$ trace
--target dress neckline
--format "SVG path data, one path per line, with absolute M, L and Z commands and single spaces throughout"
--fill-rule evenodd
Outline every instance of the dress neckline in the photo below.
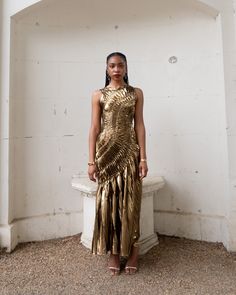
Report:
M 125 85 L 117 87 L 117 88 L 105 86 L 107 87 L 104 87 L 110 90 L 119 90 L 127 87 L 128 86 L 126 83 Z

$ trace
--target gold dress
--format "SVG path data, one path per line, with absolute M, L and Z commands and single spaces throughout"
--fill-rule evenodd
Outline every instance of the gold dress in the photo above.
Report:
M 142 186 L 142 181 L 139 176 L 139 172 L 138 168 L 140 159 L 139 148 L 133 124 L 135 110 L 135 106 L 137 97 L 133 87 L 129 85 L 125 85 L 116 89 L 108 87 L 101 88 L 102 95 L 100 99 L 100 103 L 102 111 L 102 120 L 101 131 L 97 137 L 95 162 L 97 166 L 98 174 L 98 184 L 96 198 L 96 210 L 92 246 L 92 253 L 97 254 L 106 254 L 108 251 L 113 254 L 119 254 L 122 256 L 129 256 L 132 246 L 137 246 L 140 235 L 139 221 L 140 217 Z

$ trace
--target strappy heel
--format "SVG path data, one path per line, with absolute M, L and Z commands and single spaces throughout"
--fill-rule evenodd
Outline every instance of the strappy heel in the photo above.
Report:
M 138 271 L 138 267 L 132 266 L 126 266 L 125 269 L 126 274 L 134 274 Z M 130 272 L 129 270 L 131 269 L 135 271 Z
M 112 266 L 110 266 L 107 268 L 111 271 L 112 275 L 119 275 L 120 273 L 120 268 Z

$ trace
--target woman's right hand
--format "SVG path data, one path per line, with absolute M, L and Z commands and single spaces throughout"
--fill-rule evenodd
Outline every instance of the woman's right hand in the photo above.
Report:
M 94 165 L 90 165 L 88 168 L 88 175 L 90 180 L 96 182 L 97 174 L 97 168 L 95 164 Z

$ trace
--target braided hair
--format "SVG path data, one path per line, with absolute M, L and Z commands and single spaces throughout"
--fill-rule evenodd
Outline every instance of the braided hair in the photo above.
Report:
M 114 52 L 110 54 L 109 54 L 106 59 L 106 63 L 108 64 L 109 59 L 114 56 L 118 56 L 122 58 L 124 60 L 126 67 L 126 73 L 123 79 L 124 79 L 124 82 L 128 85 L 129 85 L 128 76 L 127 60 L 125 55 L 123 53 L 119 52 Z M 109 83 L 110 82 L 110 78 L 106 69 L 105 78 L 105 85 L 106 87 Z

